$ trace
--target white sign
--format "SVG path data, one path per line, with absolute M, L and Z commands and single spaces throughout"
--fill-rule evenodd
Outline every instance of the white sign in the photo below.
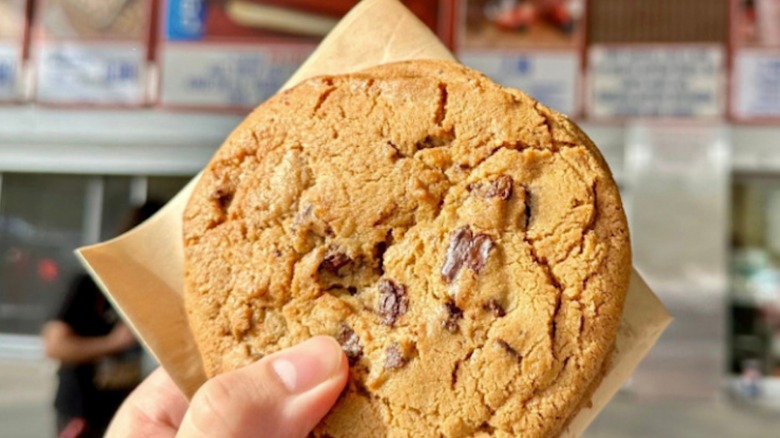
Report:
M 52 103 L 115 104 L 143 104 L 146 99 L 146 82 L 147 78 L 146 51 L 145 44 L 114 42 L 110 44 L 54 42 L 41 42 L 38 53 L 36 95 L 38 100 Z
M 305 45 L 223 45 L 215 46 L 183 44 L 168 44 L 162 52 L 161 69 L 162 67 L 161 100 L 163 105 L 184 106 L 240 107 L 254 107 L 276 93 L 279 89 L 313 50 L 315 46 Z
M 719 46 L 671 46 L 629 47 L 593 47 L 589 52 L 587 111 L 589 116 L 598 118 L 629 117 L 713 117 L 722 115 L 725 107 L 724 90 L 724 52 Z
M 21 54 L 21 48 L 16 42 L 12 43 L 0 42 L 0 100 L 14 100 L 21 96 L 20 64 Z
M 780 117 L 780 51 L 773 52 L 760 50 L 740 49 L 734 57 L 734 115 L 740 118 Z
M 483 73 L 495 81 L 505 86 L 520 89 L 545 105 L 565 114 L 574 114 L 578 112 L 578 91 L 580 79 L 580 58 L 577 52 L 569 51 L 527 52 L 520 53 L 510 52 L 463 51 L 458 54 L 462 63 Z

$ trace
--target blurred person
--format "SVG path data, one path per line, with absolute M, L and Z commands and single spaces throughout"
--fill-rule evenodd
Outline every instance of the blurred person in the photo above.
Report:
M 58 373 L 58 386 L 54 403 L 57 420 L 57 433 L 60 438 L 79 438 L 102 437 L 111 419 L 123 401 L 142 380 L 141 364 L 142 350 L 129 328 L 122 322 L 118 314 L 90 277 L 84 273 L 79 275 L 72 281 L 63 304 L 50 321 L 44 325 L 42 332 L 46 355 L 60 362 Z M 130 229 L 152 216 L 162 206 L 158 202 L 150 201 L 132 210 L 124 230 Z

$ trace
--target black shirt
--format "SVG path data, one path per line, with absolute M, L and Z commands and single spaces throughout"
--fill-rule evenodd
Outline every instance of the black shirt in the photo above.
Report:
M 97 359 L 89 363 L 71 364 L 63 363 L 58 371 L 59 383 L 55 400 L 55 408 L 59 415 L 67 417 L 84 417 L 88 423 L 98 425 L 107 424 L 124 399 L 139 382 L 141 377 L 140 368 L 141 351 L 139 346 L 129 350 Z M 63 305 L 54 318 L 69 325 L 76 335 L 84 337 L 98 337 L 108 335 L 119 320 L 118 315 L 93 281 L 86 275 L 79 275 L 72 283 Z

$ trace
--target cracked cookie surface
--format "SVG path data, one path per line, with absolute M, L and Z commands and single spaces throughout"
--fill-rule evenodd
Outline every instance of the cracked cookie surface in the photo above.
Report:
M 499 86 L 478 73 L 449 61 L 414 61 L 380 66 L 355 74 L 314 78 L 261 104 L 233 133 L 205 170 L 184 213 L 185 304 L 208 376 L 236 368 L 317 334 L 331 335 L 341 343 L 351 364 L 349 387 L 313 433 L 320 437 L 493 436 L 551 437 L 558 435 L 588 399 L 608 364 L 621 314 L 631 266 L 628 230 L 617 187 L 599 151 L 573 123 L 518 91 Z

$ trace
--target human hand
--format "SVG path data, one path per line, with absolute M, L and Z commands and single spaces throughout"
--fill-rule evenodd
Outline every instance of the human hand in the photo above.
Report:
M 290 438 L 305 437 L 327 413 L 336 401 L 347 381 L 348 367 L 346 358 L 337 342 L 332 338 L 319 336 L 287 349 L 268 356 L 246 367 L 219 375 L 206 382 L 197 392 L 189 404 L 164 370 L 159 369 L 150 376 L 129 396 L 115 416 L 105 437 L 109 438 L 122 437 L 214 437 L 241 438 L 245 437 Z
M 120 351 L 125 350 L 135 345 L 137 341 L 134 335 L 125 323 L 120 321 L 114 327 L 108 335 L 109 342 L 113 351 Z

